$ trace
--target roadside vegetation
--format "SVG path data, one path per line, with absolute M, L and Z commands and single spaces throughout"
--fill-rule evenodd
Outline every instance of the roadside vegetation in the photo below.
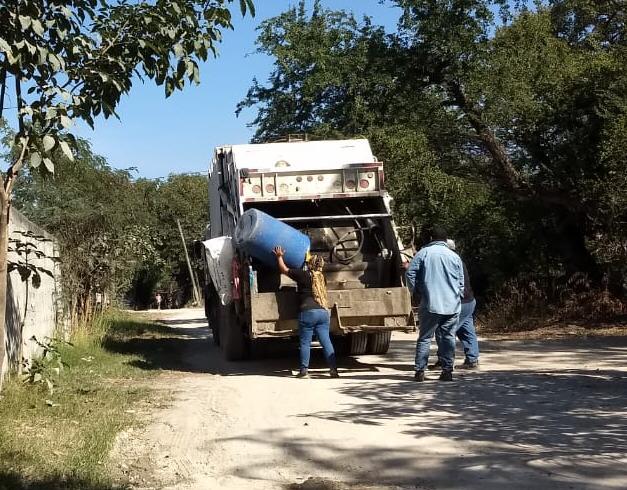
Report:
M 393 197 L 396 222 L 414 229 L 414 245 L 423 245 L 422 226 L 435 221 L 446 226 L 468 266 L 479 301 L 479 312 L 494 329 L 526 329 L 543 322 L 624 320 L 627 313 L 627 127 L 627 58 L 624 4 L 610 0 L 557 0 L 509 2 L 498 0 L 390 0 L 383 2 L 400 15 L 397 27 L 379 26 L 373 18 L 358 19 L 347 11 L 327 9 L 319 0 L 303 1 L 259 25 L 257 51 L 275 60 L 268 80 L 254 80 L 238 110 L 254 109 L 255 141 L 277 140 L 288 134 L 306 134 L 309 139 L 368 137 L 377 157 L 386 163 L 386 184 Z
M 204 174 L 172 174 L 166 178 L 154 179 L 136 178 L 132 169 L 124 170 L 111 168 L 105 158 L 93 152 L 87 140 L 77 138 L 75 156 L 71 161 L 59 151 L 54 158 L 59 164 L 54 176 L 27 168 L 15 188 L 13 203 L 22 213 L 57 237 L 60 248 L 64 301 L 71 324 L 87 323 L 98 306 L 97 297 L 102 302 L 121 302 L 132 307 L 141 308 L 153 306 L 155 293 L 159 291 L 164 299 L 163 307 L 179 307 L 187 304 L 192 296 L 191 284 L 177 223 L 181 225 L 188 249 L 192 250 L 192 242 L 202 236 L 208 221 L 208 207 L 206 202 L 207 180 Z M 12 130 L 0 124 L 0 134 L 7 143 L 13 136 Z M 198 273 L 199 264 L 193 262 Z
M 163 328 L 137 316 L 112 311 L 95 318 L 91 325 L 76 328 L 70 343 L 56 342 L 57 354 L 46 358 L 37 368 L 38 377 L 13 374 L 4 384 L 0 402 L 0 489 L 38 488 L 55 489 L 77 488 L 88 489 L 111 488 L 112 480 L 108 457 L 116 436 L 121 431 L 140 423 L 138 414 L 146 404 L 155 400 L 148 381 L 155 371 L 143 369 L 144 356 L 130 349 L 123 353 L 109 350 L 106 346 L 112 339 L 120 346 L 145 336 L 159 336 Z

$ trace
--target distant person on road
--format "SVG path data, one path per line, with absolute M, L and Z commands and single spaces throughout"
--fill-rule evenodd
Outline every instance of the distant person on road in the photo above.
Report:
M 280 247 L 275 247 L 273 251 L 277 259 L 277 265 L 280 272 L 294 280 L 297 284 L 300 297 L 299 331 L 300 343 L 300 368 L 298 378 L 308 378 L 311 344 L 314 331 L 324 351 L 325 358 L 330 369 L 330 375 L 335 378 L 339 377 L 336 362 L 335 352 L 329 336 L 330 324 L 330 315 L 328 309 L 326 281 L 323 274 L 324 259 L 316 255 L 309 255 L 306 261 L 306 269 L 289 269 L 283 260 L 284 250 Z
M 474 320 L 474 313 L 476 306 L 476 302 L 470 281 L 470 277 L 465 264 L 462 260 L 464 277 L 464 294 L 461 301 L 461 308 L 456 335 L 462 344 L 465 356 L 464 363 L 458 367 L 462 369 L 479 369 L 479 349 Z M 447 246 L 455 252 L 457 246 L 453 240 L 447 239 Z M 438 355 L 438 359 L 435 364 L 429 366 L 429 370 L 440 368 L 442 365 Z M 436 341 L 438 334 L 436 331 Z
M 411 294 L 420 296 L 419 317 L 419 335 L 416 347 L 415 368 L 415 380 L 421 382 L 425 380 L 425 371 L 427 367 L 431 341 L 435 333 L 442 366 L 440 381 L 452 381 L 455 353 L 455 334 L 458 324 L 464 287 L 463 265 L 460 257 L 446 245 L 447 233 L 443 227 L 435 226 L 429 232 L 429 243 L 416 254 L 406 271 L 407 284 Z
M 159 310 L 161 309 L 162 297 L 160 293 L 157 293 L 155 297 L 156 305 L 157 305 L 157 309 Z

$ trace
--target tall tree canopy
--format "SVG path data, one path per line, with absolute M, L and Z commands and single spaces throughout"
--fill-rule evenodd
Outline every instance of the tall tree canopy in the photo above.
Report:
M 93 153 L 87 141 L 78 138 L 74 159 L 70 162 L 61 152 L 52 155 L 58 164 L 54 177 L 37 169 L 27 170 L 15 188 L 14 204 L 28 217 L 55 235 L 59 241 L 62 272 L 62 289 L 69 311 L 76 317 L 90 313 L 97 292 L 111 299 L 126 299 L 136 306 L 149 306 L 156 290 L 168 291 L 181 304 L 191 297 L 191 284 L 177 224 L 179 219 L 190 248 L 193 240 L 202 235 L 207 222 L 207 180 L 204 175 L 186 174 L 172 175 L 165 179 L 134 179 L 131 171 L 111 168 L 103 157 Z
M 418 223 L 436 219 L 450 224 L 480 275 L 487 277 L 493 287 L 523 271 L 585 272 L 599 284 L 608 278 L 617 292 L 622 288 L 627 256 L 627 163 L 624 151 L 627 110 L 627 48 L 625 42 L 625 9 L 614 0 L 553 0 L 529 6 L 489 0 L 397 0 L 388 2 L 401 10 L 397 32 L 387 33 L 367 18 L 360 22 L 348 13 L 326 10 L 316 1 L 308 11 L 306 1 L 261 25 L 258 40 L 259 51 L 275 58 L 274 70 L 265 85 L 256 80 L 238 108 L 258 107 L 256 141 L 271 139 L 287 132 L 305 132 L 318 136 L 369 136 L 378 156 L 386 160 L 390 186 L 401 219 Z

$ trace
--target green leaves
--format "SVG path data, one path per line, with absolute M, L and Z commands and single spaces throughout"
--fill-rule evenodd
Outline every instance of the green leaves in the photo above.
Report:
M 38 168 L 43 163 L 46 170 L 51 173 L 54 173 L 53 155 L 56 148 L 60 149 L 63 155 L 70 161 L 74 161 L 74 156 L 68 143 L 68 142 L 62 139 L 56 140 L 60 136 L 56 135 L 47 134 L 42 137 L 41 143 L 43 147 L 43 151 L 47 156 L 43 157 L 39 150 L 31 149 L 29 163 L 32 168 Z
M 21 28 L 24 30 L 28 29 L 31 25 L 32 20 L 29 16 L 19 15 L 18 17 Z
M 30 166 L 34 168 L 38 168 L 42 161 L 42 158 L 39 152 L 35 151 L 32 151 L 30 157 Z
M 37 19 L 33 19 L 31 25 L 32 23 L 32 28 L 35 33 L 39 36 L 43 36 L 45 31 L 44 32 L 44 27 L 41 22 Z M 62 31 L 58 32 L 59 36 Z
M 240 10 L 242 15 L 245 15 L 249 10 L 253 18 L 256 14 L 255 7 L 253 1 L 254 0 L 240 0 Z
M 5 53 L 7 53 L 11 52 L 11 50 L 10 46 L 7 42 L 6 40 L 1 37 L 0 38 L 0 50 Z
M 49 135 L 45 135 L 43 138 L 43 143 L 44 149 L 46 152 L 50 152 L 55 145 L 55 139 L 53 136 Z
M 93 153 L 88 142 L 78 139 L 75 143 L 64 132 L 50 154 L 43 155 L 40 170 L 29 172 L 16 188 L 15 204 L 30 218 L 55 235 L 61 245 L 63 292 L 74 298 L 90 292 L 106 290 L 111 297 L 144 294 L 144 290 L 130 290 L 134 281 L 146 280 L 151 288 L 159 281 L 172 282 L 173 291 L 179 288 L 177 270 L 186 267 L 175 219 L 180 219 L 186 235 L 191 239 L 201 236 L 208 220 L 206 204 L 207 180 L 204 175 L 174 175 L 165 180 L 135 179 L 131 173 L 111 168 L 103 158 Z M 43 156 L 55 163 L 55 179 L 46 178 Z M 72 151 L 74 159 L 70 162 L 62 148 L 64 141 Z M 147 289 L 148 298 L 137 299 L 149 302 L 151 290 Z M 45 272 L 38 272 L 45 280 Z
M 64 141 L 60 141 L 60 147 L 64 154 L 70 161 L 74 161 L 74 157 L 70 148 L 67 142 Z
M 174 45 L 173 50 L 176 57 L 180 59 L 181 58 L 184 56 L 185 52 L 185 51 L 181 44 L 179 43 L 178 43 Z
M 93 127 L 95 118 L 100 115 L 117 117 L 116 110 L 122 96 L 130 91 L 135 76 L 154 81 L 158 85 L 165 85 L 166 96 L 184 88 L 185 82 L 200 83 L 198 61 L 206 59 L 209 52 L 215 53 L 223 29 L 232 29 L 230 7 L 235 6 L 234 0 L 150 2 L 75 0 L 69 3 L 51 2 L 43 7 L 40 1 L 23 0 L 4 4 L 0 8 L 0 51 L 10 73 L 20 81 L 14 94 L 9 94 L 5 100 L 15 101 L 19 130 L 15 140 L 25 142 L 27 146 L 19 159 L 11 162 L 14 172 L 26 164 L 52 172 L 60 155 L 69 160 L 74 157 L 64 134 L 71 129 L 75 120 L 82 120 Z M 240 2 L 241 13 L 254 12 L 253 1 Z
M 387 65 L 395 65 L 386 60 L 389 50 L 383 29 L 372 27 L 367 20 L 361 26 L 351 14 L 326 10 L 316 4 L 315 13 L 308 15 L 304 2 L 297 6 L 277 17 L 263 22 L 259 28 L 258 51 L 275 58 L 274 70 L 265 86 L 255 80 L 246 97 L 237 107 L 238 114 L 247 107 L 258 106 L 260 111 L 254 123 L 257 127 L 255 139 L 259 141 L 275 139 L 289 133 L 315 132 L 320 136 L 363 134 L 371 127 L 382 125 L 381 114 L 376 111 L 379 107 L 388 107 L 394 103 L 395 75 Z
M 51 159 L 50 159 L 46 157 L 43 160 L 44 165 L 47 171 L 51 173 L 54 173 L 54 165 Z

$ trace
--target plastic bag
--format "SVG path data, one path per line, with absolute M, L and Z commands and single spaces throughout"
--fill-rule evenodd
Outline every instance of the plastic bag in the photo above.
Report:
M 220 237 L 202 242 L 205 247 L 206 262 L 208 267 L 209 274 L 217 292 L 222 305 L 229 305 L 232 301 L 232 286 L 233 282 L 232 271 L 232 264 L 234 253 L 234 248 L 232 242 L 231 237 Z

